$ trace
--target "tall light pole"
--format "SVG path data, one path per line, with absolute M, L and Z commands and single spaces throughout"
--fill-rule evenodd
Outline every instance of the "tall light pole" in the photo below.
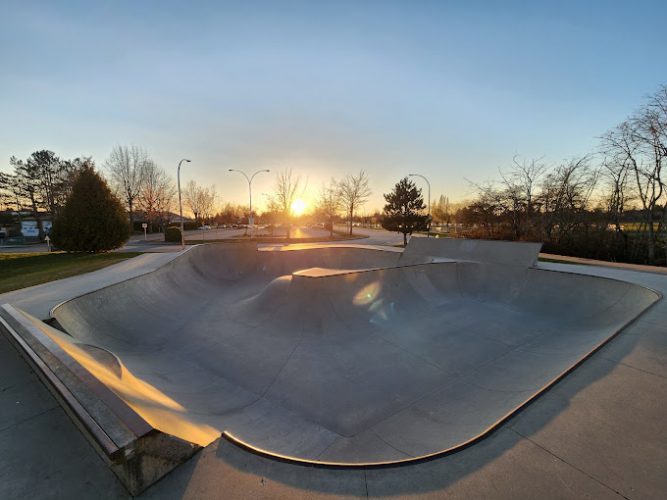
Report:
M 184 226 L 183 219 L 182 202 L 181 191 L 180 178 L 180 174 L 181 164 L 184 162 L 190 162 L 190 159 L 181 159 L 178 164 L 177 175 L 178 192 L 179 204 L 180 226 L 181 240 L 181 247 L 184 248 Z
M 251 228 L 254 224 L 254 218 L 252 214 L 252 182 L 255 176 L 260 173 L 268 173 L 271 171 L 268 169 L 262 169 L 255 172 L 249 177 L 244 171 L 236 169 L 229 169 L 230 172 L 237 172 L 243 175 L 246 179 L 248 183 L 249 191 L 249 211 L 248 224 Z
M 431 215 L 431 188 L 429 180 L 424 176 L 420 174 L 416 174 L 412 173 L 408 175 L 411 177 L 419 177 L 423 179 L 427 184 L 428 190 L 428 204 L 427 202 L 428 210 L 428 223 L 427 238 L 430 237 Z

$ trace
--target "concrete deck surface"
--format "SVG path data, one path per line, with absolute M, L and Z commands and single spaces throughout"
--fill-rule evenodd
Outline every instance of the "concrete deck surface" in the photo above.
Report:
M 660 302 L 553 389 L 484 441 L 460 453 L 426 463 L 403 467 L 360 471 L 325 470 L 286 464 L 248 454 L 224 441 L 216 441 L 195 459 L 180 468 L 143 495 L 148 498 L 196 498 L 221 496 L 241 498 L 256 497 L 310 498 L 335 495 L 352 496 L 422 497 L 563 498 L 595 497 L 662 498 L 667 490 L 667 427 L 665 423 L 667 385 L 667 344 L 664 325 L 667 319 L 664 302 Z M 37 497 L 61 498 L 100 493 L 122 498 L 123 492 L 113 488 L 114 480 L 93 452 L 86 453 L 86 446 L 76 446 L 76 430 L 64 420 L 58 433 L 71 438 L 75 450 L 64 464 L 51 449 L 41 438 L 50 434 L 48 424 L 59 418 L 43 417 L 51 412 L 60 413 L 37 383 L 25 381 L 23 399 L 28 410 L 0 431 L 0 441 L 16 450 L 17 460 L 0 460 L 0 498 L 35 492 Z M 665 276 L 585 266 L 542 264 L 552 269 L 569 270 L 630 280 L 663 292 L 667 291 Z M 3 345 L 0 352 L 7 355 L 2 364 L 3 394 L 13 388 L 11 374 L 20 374 L 21 361 Z M 17 431 L 31 422 L 44 433 L 34 430 L 17 438 Z M 25 460 L 42 465 L 38 469 L 25 470 L 19 465 Z M 76 470 L 83 466 L 89 467 L 83 477 L 77 476 Z M 26 380 L 25 373 L 13 379 Z M 67 435 L 68 426 L 75 434 Z

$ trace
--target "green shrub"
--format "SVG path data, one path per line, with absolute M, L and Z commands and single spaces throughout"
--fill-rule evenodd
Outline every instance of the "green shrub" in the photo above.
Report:
M 54 220 L 50 236 L 53 243 L 57 248 L 70 252 L 85 252 L 94 253 L 107 251 L 120 247 L 129 239 L 130 229 L 127 219 L 127 215 L 119 199 L 112 193 L 107 184 L 95 171 L 92 167 L 84 167 L 78 174 L 72 186 L 71 192 L 61 212 Z
M 181 235 L 180 228 L 176 226 L 168 226 L 165 232 L 165 242 L 172 242 L 181 243 Z

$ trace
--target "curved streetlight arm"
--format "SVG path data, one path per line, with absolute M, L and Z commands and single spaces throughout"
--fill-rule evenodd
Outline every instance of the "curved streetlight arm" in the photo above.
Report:
M 243 175 L 250 184 L 251 181 L 250 179 L 244 171 L 236 169 L 227 169 L 231 172 L 237 172 Z
M 249 177 L 244 171 L 237 169 L 227 169 L 231 172 L 237 172 L 243 175 L 246 179 L 248 183 L 249 191 L 249 217 L 252 218 L 252 182 L 255 176 L 260 173 L 268 173 L 271 171 L 268 169 L 262 169 L 255 172 Z
M 268 169 L 263 169 L 261 170 L 257 170 L 259 171 L 254 172 L 249 181 L 251 183 L 255 176 L 260 173 L 268 173 L 271 171 Z

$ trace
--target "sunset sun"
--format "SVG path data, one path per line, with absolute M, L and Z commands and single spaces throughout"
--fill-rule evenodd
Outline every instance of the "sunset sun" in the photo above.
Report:
M 293 215 L 298 216 L 302 216 L 305 211 L 306 207 L 306 203 L 301 199 L 296 199 L 292 202 L 291 207 L 291 211 Z

